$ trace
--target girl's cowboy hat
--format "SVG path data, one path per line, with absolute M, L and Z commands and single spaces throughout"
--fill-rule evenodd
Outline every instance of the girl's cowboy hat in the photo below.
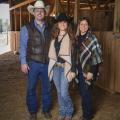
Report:
M 28 5 L 27 9 L 32 15 L 34 12 L 35 7 L 36 8 L 40 8 L 45 9 L 46 13 L 48 13 L 50 9 L 50 5 L 45 6 L 43 1 L 41 0 L 39 0 L 35 2 L 33 7 L 33 5 Z
M 66 13 L 63 12 L 59 14 L 56 19 L 56 22 L 67 21 L 65 22 L 70 22 L 71 21 L 70 17 L 67 16 Z

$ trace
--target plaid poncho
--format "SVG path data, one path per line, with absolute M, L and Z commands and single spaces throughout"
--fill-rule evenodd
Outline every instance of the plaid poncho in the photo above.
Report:
M 86 73 L 90 71 L 92 65 L 96 65 L 102 62 L 102 55 L 101 48 L 96 37 L 94 37 L 96 36 L 88 32 L 86 36 L 86 39 L 80 44 L 76 45 L 78 46 L 79 53 L 78 51 L 79 55 L 78 53 L 79 62 L 83 71 L 83 73 Z M 78 38 L 79 40 L 79 37 Z

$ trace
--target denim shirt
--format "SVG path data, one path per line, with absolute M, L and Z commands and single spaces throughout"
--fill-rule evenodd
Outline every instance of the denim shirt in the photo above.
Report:
M 19 57 L 21 64 L 27 64 L 26 60 L 26 56 L 27 52 L 26 54 L 27 50 L 28 34 L 28 31 L 26 27 L 27 26 L 23 26 L 20 31 L 20 47 L 19 51 L 20 55 Z M 41 28 L 41 26 L 37 24 L 36 20 L 34 20 L 35 27 L 42 33 L 44 32 L 45 26 L 45 21 L 43 24 Z

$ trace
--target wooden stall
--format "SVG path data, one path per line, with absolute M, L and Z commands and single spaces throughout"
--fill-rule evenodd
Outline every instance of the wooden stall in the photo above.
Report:
M 46 0 L 44 2 L 51 5 L 51 9 L 50 12 L 52 16 L 56 15 L 60 12 L 65 12 L 72 17 L 73 17 L 74 22 L 76 25 L 79 18 L 80 17 L 85 16 L 89 18 L 92 24 L 92 30 L 96 31 L 112 31 L 113 29 L 113 21 L 114 15 L 113 8 L 105 9 L 102 8 L 98 9 L 97 10 L 97 6 L 100 6 L 99 3 L 96 6 L 96 8 L 93 9 L 94 5 L 95 6 L 95 2 L 91 2 L 91 3 L 81 0 Z M 16 35 L 16 32 L 19 32 L 21 27 L 22 26 L 32 19 L 32 16 L 28 13 L 27 8 L 28 5 L 30 4 L 34 4 L 35 0 L 25 0 L 19 1 L 21 0 L 13 1 L 15 0 L 10 0 L 10 12 L 11 28 L 11 32 L 14 32 L 11 34 L 15 34 L 10 37 L 13 39 L 11 39 L 12 41 L 11 42 L 13 43 L 13 40 L 17 38 Z M 12 51 L 17 52 L 19 48 L 15 47 L 14 50 L 12 46 Z M 19 42 L 15 42 L 14 44 L 18 43 Z M 13 46 L 17 46 L 19 45 L 15 45 Z M 11 37 L 16 37 L 14 38 Z M 19 40 L 14 40 L 17 41 Z M 99 24 L 100 23 L 102 24 Z
M 116 26 L 120 24 L 119 17 L 118 13 L 120 8 L 118 4 L 119 0 L 100 0 L 102 1 L 96 0 L 90 0 L 92 1 L 86 0 L 88 1 L 82 0 L 45 0 L 43 1 L 47 4 L 51 4 L 51 10 L 50 15 L 56 15 L 60 12 L 64 11 L 73 18 L 75 24 L 76 24 L 79 18 L 83 16 L 85 16 L 89 18 L 92 24 L 92 29 L 96 35 L 97 36 L 102 48 L 103 56 L 103 62 L 100 67 L 100 74 L 97 83 L 97 85 L 106 90 L 112 92 L 120 92 L 120 79 L 119 81 L 120 75 L 119 73 L 120 69 L 120 42 L 120 35 L 119 26 Z M 18 2 L 16 1 L 10 3 L 12 3 L 10 7 L 11 25 L 11 47 L 14 52 L 17 52 L 19 48 L 19 33 L 21 26 L 23 26 L 26 22 L 30 21 L 32 17 L 28 12 L 26 8 L 29 4 L 34 4 L 34 0 L 21 0 L 23 1 L 18 0 Z
M 21 26 L 25 25 L 28 21 L 31 21 L 29 20 L 33 18 L 32 17 L 27 11 L 27 6 L 30 4 L 34 4 L 32 3 L 36 0 L 29 0 L 25 1 L 25 0 L 20 1 L 18 0 L 19 1 L 14 1 L 14 2 L 11 0 L 10 3 L 10 17 L 11 25 L 10 23 L 11 27 L 11 33 L 10 31 L 11 37 L 11 50 L 15 53 L 17 53 L 19 50 L 19 33 Z
M 95 36 L 96 35 L 98 39 L 100 44 L 101 44 L 103 55 L 103 62 L 100 67 L 99 71 L 100 73 L 97 83 L 97 85 L 108 91 L 113 92 L 120 92 L 120 79 L 119 81 L 120 76 L 119 71 L 120 73 L 120 51 L 119 53 L 120 49 L 120 33 L 117 33 L 105 31 L 106 32 L 95 32 Z
M 10 36 L 10 40 L 11 42 L 10 43 L 11 49 L 15 55 L 19 50 L 19 39 L 20 35 L 19 37 L 19 31 L 11 31 L 9 32 Z

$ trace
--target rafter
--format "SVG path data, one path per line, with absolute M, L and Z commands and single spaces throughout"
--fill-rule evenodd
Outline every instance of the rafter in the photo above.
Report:
M 108 4 L 113 0 L 106 0 L 105 3 L 104 7 L 108 6 Z
M 18 8 L 31 3 L 35 1 L 36 0 L 29 0 L 25 1 L 14 6 L 10 8 L 10 11 L 14 9 Z
M 93 9 L 93 8 L 91 4 L 90 0 L 87 0 L 88 3 L 91 9 Z

